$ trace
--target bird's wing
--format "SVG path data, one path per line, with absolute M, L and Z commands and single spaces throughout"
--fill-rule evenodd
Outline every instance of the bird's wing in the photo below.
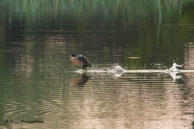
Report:
M 81 55 L 79 55 L 78 59 L 84 64 L 82 65 L 86 65 L 91 67 L 91 65 L 88 61 L 88 60 L 85 56 Z
M 83 64 L 84 66 L 87 59 L 82 55 L 79 55 L 78 57 L 79 61 L 81 61 Z
M 81 55 L 78 56 L 79 61 L 82 61 L 82 63 L 85 59 L 85 57 Z
M 177 63 L 176 67 L 183 67 L 183 65 L 178 65 Z

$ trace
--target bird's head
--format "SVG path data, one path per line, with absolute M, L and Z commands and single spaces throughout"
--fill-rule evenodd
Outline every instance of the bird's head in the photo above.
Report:
M 76 55 L 74 54 L 72 54 L 71 57 L 76 57 Z

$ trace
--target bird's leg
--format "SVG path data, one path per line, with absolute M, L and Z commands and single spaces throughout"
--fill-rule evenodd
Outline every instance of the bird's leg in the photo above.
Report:
M 83 66 L 84 73 L 88 72 L 87 71 L 86 67 Z
M 85 71 L 82 75 L 82 78 L 88 77 L 87 76 Z

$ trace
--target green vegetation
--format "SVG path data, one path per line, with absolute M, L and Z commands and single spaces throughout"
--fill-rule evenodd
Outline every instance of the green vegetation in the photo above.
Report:
M 132 75 L 125 75 L 121 80 L 109 78 L 109 75 L 91 75 L 92 79 L 88 81 L 84 88 L 76 88 L 71 84 L 76 84 L 80 83 L 82 76 L 73 72 L 78 67 L 73 67 L 69 60 L 70 53 L 81 53 L 87 56 L 93 65 L 94 69 L 108 68 L 116 63 L 127 69 L 140 69 L 144 68 L 157 69 L 169 68 L 172 64 L 172 60 L 176 60 L 178 64 L 184 63 L 186 59 L 190 59 L 192 67 L 193 58 L 192 54 L 193 46 L 188 47 L 185 44 L 194 42 L 194 4 L 193 0 L 1 0 L 0 7 L 0 110 L 0 123 L 5 120 L 9 119 L 18 120 L 36 119 L 45 120 L 45 123 L 49 123 L 49 119 L 58 125 L 64 125 L 63 122 L 68 123 L 70 127 L 73 127 L 71 123 L 65 120 L 70 120 L 73 124 L 78 123 L 76 120 L 83 120 L 78 118 L 80 111 L 86 114 L 84 109 L 90 106 L 92 111 L 99 112 L 94 110 L 98 104 L 100 106 L 99 111 L 109 109 L 105 108 L 109 100 L 107 96 L 114 104 L 118 98 L 121 105 L 128 100 L 127 96 L 137 101 L 136 105 L 131 107 L 141 106 L 143 98 L 148 98 L 150 103 L 150 98 L 153 94 L 148 93 L 146 87 L 150 88 L 153 91 L 154 104 L 158 104 L 158 96 L 161 103 L 168 104 L 168 102 L 162 102 L 160 99 L 163 98 L 168 101 L 170 91 L 175 88 L 176 95 L 187 95 L 185 88 L 192 86 L 171 84 L 169 74 L 164 77 L 160 75 L 154 76 L 150 74 Z M 110 110 L 117 115 L 109 115 L 112 112 L 102 112 L 100 119 L 104 118 L 108 115 L 108 119 L 118 115 L 113 106 Z M 18 125 L 31 126 L 35 124 L 9 124 L 15 126 L 9 128 L 17 128 Z M 190 77 L 186 76 L 185 83 L 190 85 Z M 134 97 L 129 96 L 131 87 L 133 94 L 138 95 Z M 124 114 L 122 118 L 127 117 L 132 114 Z M 176 88 L 183 86 L 184 90 Z M 125 101 L 120 101 L 123 95 Z M 96 115 L 93 115 L 96 121 L 98 119 Z M 99 100 L 106 97 L 104 102 Z M 100 102 L 96 105 L 93 100 Z M 53 114 L 56 114 L 56 118 L 52 118 Z M 189 98 L 184 96 L 179 98 Z M 162 104 L 162 108 L 167 106 Z M 79 117 L 82 118 L 91 118 L 89 117 Z M 185 105 L 183 110 L 181 111 L 185 111 Z M 60 114 L 65 115 L 60 117 Z M 150 95 L 145 97 L 143 95 Z M 58 121 L 60 118 L 62 122 Z M 130 123 L 123 124 L 126 125 Z
M 194 5 L 192 0 L 117 0 L 1 0 L 0 9 L 0 38 L 2 49 L 5 45 L 7 43 L 6 38 L 8 30 L 17 30 L 19 25 L 21 27 L 17 33 L 19 35 L 28 34 L 29 27 L 35 28 L 33 34 L 32 34 L 37 41 L 42 40 L 44 41 L 46 36 L 44 34 L 37 39 L 37 35 L 44 32 L 37 32 L 42 28 L 46 28 L 49 30 L 56 29 L 68 31 L 71 38 L 77 40 L 70 44 L 76 43 L 74 45 L 78 47 L 81 52 L 88 47 L 87 50 L 91 50 L 97 44 L 101 43 L 101 48 L 108 49 L 111 51 L 118 51 L 113 48 L 120 48 L 124 51 L 130 53 L 124 54 L 127 56 L 134 56 L 134 53 L 143 58 L 136 62 L 131 62 L 125 57 L 119 58 L 119 60 L 123 60 L 130 67 L 135 66 L 139 67 L 147 63 L 153 62 L 153 58 L 157 61 L 162 58 L 163 62 L 177 58 L 182 62 L 184 54 L 184 43 L 192 40 L 192 35 L 187 27 L 188 26 L 176 26 L 176 29 L 166 27 L 170 24 L 174 24 L 181 25 L 194 23 L 193 17 Z M 95 32 L 100 34 L 92 35 L 98 39 L 95 41 L 90 37 L 87 32 Z M 157 57 L 152 56 L 158 52 L 165 54 Z M 171 55 L 170 59 L 165 58 L 166 55 Z M 49 46 L 45 42 L 44 47 Z M 106 42 L 107 46 L 102 43 Z M 19 36 L 15 36 L 16 40 Z M 93 46 L 89 45 L 93 42 Z M 77 46 L 77 43 L 81 44 Z
M 114 25 L 116 24 L 121 25 L 125 28 L 131 24 L 138 23 L 145 23 L 145 24 L 149 23 L 158 25 L 164 22 L 174 21 L 177 16 L 181 15 L 183 6 L 186 3 L 190 2 L 192 0 L 177 1 L 179 0 L 151 0 L 153 1 L 147 0 L 2 0 L 1 9 L 5 10 L 9 17 L 8 16 L 9 23 L 13 23 L 18 22 L 28 24 L 39 24 L 47 22 L 48 23 L 53 23 L 62 24 L 67 23 L 92 24 L 96 23 L 101 24 Z

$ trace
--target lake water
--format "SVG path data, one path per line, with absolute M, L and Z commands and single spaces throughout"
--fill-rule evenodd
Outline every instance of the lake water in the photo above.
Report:
M 86 2 L 78 3 L 72 0 L 68 4 L 72 6 L 71 9 L 67 8 L 59 8 L 62 3 L 56 4 L 55 9 L 52 13 L 48 10 L 33 3 L 29 7 L 24 3 L 10 3 L 3 0 L 3 5 L 0 6 L 0 11 L 5 9 L 5 12 L 0 12 L 0 129 L 32 129 L 36 128 L 43 129 L 123 129 L 194 129 L 194 73 L 190 72 L 182 73 L 172 77 L 170 74 L 153 72 L 146 73 L 142 72 L 130 73 L 125 73 L 119 76 L 112 73 L 102 72 L 88 72 L 85 74 L 77 73 L 81 68 L 71 64 L 69 57 L 72 53 L 82 53 L 87 57 L 93 66 L 92 70 L 101 71 L 110 69 L 114 65 L 118 65 L 127 70 L 164 70 L 170 68 L 174 60 L 179 64 L 184 64 L 184 70 L 194 70 L 194 23 L 193 16 L 194 6 L 193 2 L 186 0 L 181 3 L 172 3 L 165 11 L 166 3 L 155 3 L 156 10 L 152 10 L 152 4 L 148 2 L 142 5 L 133 1 L 134 6 L 140 6 L 141 10 L 135 10 L 129 7 L 125 3 L 115 4 L 113 1 L 113 6 L 117 6 L 119 11 L 123 7 L 124 12 L 120 11 L 111 13 L 112 7 L 108 8 L 111 3 L 94 3 L 91 10 L 85 7 Z M 163 11 L 157 11 L 161 5 Z M 50 7 L 54 4 L 48 2 Z M 65 14 L 62 9 L 66 10 Z M 132 9 L 127 11 L 128 8 Z

